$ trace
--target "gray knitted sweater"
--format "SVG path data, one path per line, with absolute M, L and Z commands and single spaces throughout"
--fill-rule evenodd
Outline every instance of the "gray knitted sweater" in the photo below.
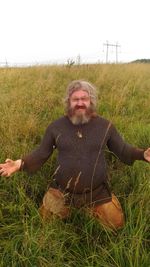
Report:
M 111 198 L 111 194 L 107 182 L 107 167 L 104 152 L 107 146 L 110 151 L 111 151 L 123 162 L 130 165 L 136 160 L 144 160 L 144 150 L 136 148 L 124 142 L 124 141 L 113 125 L 107 120 L 99 116 L 93 117 L 88 123 L 81 125 L 73 125 L 67 116 L 63 116 L 49 125 L 46 131 L 40 146 L 34 151 L 23 158 L 24 162 L 23 170 L 30 172 L 35 172 L 42 166 L 51 155 L 54 149 L 58 149 L 57 168 L 54 177 L 55 182 L 52 186 L 58 188 L 63 192 L 68 193 L 68 197 L 66 201 L 76 206 L 80 206 L 93 203 L 93 204 L 108 202 Z

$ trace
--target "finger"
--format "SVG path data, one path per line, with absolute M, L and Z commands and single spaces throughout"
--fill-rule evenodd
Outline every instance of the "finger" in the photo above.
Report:
M 9 159 L 6 159 L 5 162 L 11 162 L 13 160 Z
M 4 177 L 10 177 L 12 175 L 9 173 Z
M 2 176 L 8 177 L 12 174 L 10 172 L 4 171 L 3 172 L 1 175 Z
M 3 171 L 7 169 L 7 168 L 6 164 L 2 164 L 0 167 L 1 172 L 3 169 Z
M 2 169 L 0 169 L 0 174 L 2 174 L 4 170 Z
M 2 171 L 4 172 L 0 175 L 3 176 L 7 176 L 9 174 L 5 171 Z
M 4 167 L 4 164 L 0 164 L 0 169 Z

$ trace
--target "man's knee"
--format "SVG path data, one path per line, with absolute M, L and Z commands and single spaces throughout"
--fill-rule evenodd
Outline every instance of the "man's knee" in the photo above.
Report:
M 112 199 L 110 202 L 99 205 L 93 208 L 92 211 L 93 215 L 98 218 L 99 221 L 104 225 L 110 228 L 117 229 L 121 228 L 123 227 L 125 223 L 124 216 L 121 206 L 117 198 L 113 195 L 112 194 Z
M 113 221 L 114 227 L 117 229 L 122 228 L 125 224 L 124 214 L 120 203 L 116 196 L 113 193 L 112 196 L 112 200 L 111 205 L 112 205 L 111 207 L 113 212 L 112 213 L 114 212 Z
M 43 198 L 43 202 L 42 205 L 39 210 L 41 215 L 43 219 L 48 219 L 54 215 L 61 218 L 65 218 L 68 217 L 69 213 L 69 208 L 65 206 L 65 201 L 64 196 L 58 189 L 50 188 L 49 189 L 46 193 Z
M 122 213 L 118 213 L 116 218 L 115 216 L 112 220 L 112 227 L 116 229 L 120 229 L 124 227 L 125 223 L 123 211 Z

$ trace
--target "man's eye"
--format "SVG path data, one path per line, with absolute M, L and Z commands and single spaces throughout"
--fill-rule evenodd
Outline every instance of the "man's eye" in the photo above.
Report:
M 90 99 L 88 97 L 85 97 L 81 98 L 75 98 L 71 100 L 75 102 L 76 102 L 80 100 L 83 101 L 88 101 Z

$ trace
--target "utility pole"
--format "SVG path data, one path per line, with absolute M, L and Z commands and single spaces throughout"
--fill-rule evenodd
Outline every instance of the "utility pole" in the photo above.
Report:
M 109 47 L 115 47 L 116 49 L 116 63 L 118 63 L 118 47 L 120 47 L 120 46 L 117 42 L 116 44 L 112 44 L 107 41 L 105 41 L 107 42 L 102 45 L 106 46 L 106 63 L 108 63 L 108 57 L 109 51 Z

